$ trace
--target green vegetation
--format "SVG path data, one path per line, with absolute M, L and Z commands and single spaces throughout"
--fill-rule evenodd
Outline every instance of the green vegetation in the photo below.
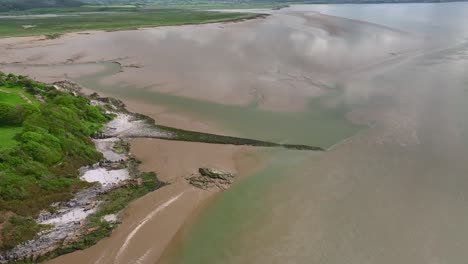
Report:
M 50 33 L 52 34 L 47 34 L 45 35 L 46 39 L 55 39 L 59 38 L 64 34 L 58 33 Z
M 4 240 L 3 245 L 4 248 L 12 248 L 18 244 L 26 240 L 29 240 L 34 238 L 38 232 L 48 227 L 44 225 L 39 226 L 34 219 L 30 217 L 26 217 L 12 216 L 2 229 L 2 239 Z
M 14 146 L 18 143 L 15 139 L 16 136 L 22 131 L 22 127 L 14 126 L 0 126 L 0 140 L 1 144 L 0 146 L 0 150 Z
M 103 195 L 100 200 L 103 201 L 103 204 L 98 212 L 90 216 L 90 228 L 99 227 L 107 221 L 102 221 L 103 216 L 117 213 L 124 209 L 130 202 L 136 200 L 136 199 L 165 185 L 166 184 L 157 180 L 156 174 L 151 172 L 152 173 L 143 173 L 140 177 L 142 180 L 142 186 L 134 185 L 128 185 L 122 188 L 117 189 L 109 193 Z
M 11 10 L 7 12 L 0 12 L 3 15 L 30 15 L 53 14 L 62 15 L 69 14 L 78 15 L 75 13 L 100 12 L 130 12 L 139 11 L 140 7 L 133 5 L 83 5 L 76 7 L 54 7 L 36 8 L 24 10 Z
M 212 9 L 244 9 L 259 8 L 276 9 L 293 4 L 335 4 L 358 3 L 393 3 L 426 2 L 449 2 L 457 0 L 299 0 L 295 1 L 273 0 L 239 0 L 234 1 L 208 0 L 79 0 L 0 0 L 0 13 L 9 14 L 55 14 L 85 12 L 132 11 L 150 8 L 177 8 L 205 10 Z
M 287 2 L 277 2 L 269 1 L 271 2 L 238 1 L 227 2 L 217 1 L 189 1 L 182 0 L 178 1 L 153 1 L 152 4 L 144 7 L 148 9 L 155 8 L 177 8 L 205 10 L 216 9 L 276 9 L 281 8 L 287 6 Z
M 15 93 L 7 92 L 0 90 L 0 102 L 2 102 L 6 103 L 10 105 L 14 105 L 26 103 L 24 99 L 19 95 Z
M 64 33 L 71 32 L 93 30 L 106 30 L 110 31 L 117 30 L 134 29 L 144 27 L 150 27 L 174 25 L 193 24 L 226 21 L 251 18 L 258 15 L 253 14 L 231 13 L 226 13 L 185 9 L 165 9 L 141 9 L 131 12 L 124 11 L 88 13 L 82 13 L 72 16 L 66 14 L 52 17 L 0 18 L 0 37 L 32 36 L 37 35 L 57 36 Z
M 1 239 L 0 250 L 8 249 L 21 242 L 29 239 L 41 229 L 32 219 L 43 209 L 49 209 L 50 204 L 71 198 L 73 193 L 90 184 L 78 180 L 77 176 L 79 167 L 95 163 L 103 157 L 96 151 L 90 136 L 100 129 L 110 118 L 102 113 L 101 109 L 90 105 L 87 98 L 72 95 L 66 92 L 61 92 L 52 87 L 41 83 L 35 82 L 24 76 L 6 75 L 0 72 L 0 88 L 3 92 L 0 98 L 0 139 L 6 139 L 1 141 L 0 154 L 0 218 L 5 222 L 0 231 Z M 13 97 L 4 95 L 15 95 L 20 97 Z
M 103 158 L 96 150 L 90 136 L 96 133 L 112 117 L 103 113 L 102 109 L 91 105 L 88 98 L 59 91 L 52 87 L 41 83 L 35 82 L 24 76 L 6 75 L 0 72 L 1 93 L 0 100 L 0 173 L 0 251 L 8 250 L 25 241 L 32 239 L 48 226 L 36 224 L 35 218 L 41 210 L 54 210 L 49 206 L 55 202 L 60 202 L 70 199 L 74 193 L 92 184 L 81 181 L 78 177 L 78 168 L 92 164 Z M 103 220 L 103 216 L 118 213 L 134 200 L 165 185 L 165 183 L 159 181 L 154 173 L 139 173 L 137 169 L 138 160 L 131 158 L 128 164 L 129 172 L 139 175 L 130 184 L 103 194 L 99 198 L 101 205 L 98 211 L 89 217 L 85 230 L 85 235 L 79 240 L 64 248 L 60 248 L 42 258 L 47 259 L 95 244 L 100 239 L 109 235 L 115 224 Z M 122 153 L 127 153 L 129 149 L 128 141 L 119 141 L 114 148 Z M 23 263 L 37 263 L 30 259 Z

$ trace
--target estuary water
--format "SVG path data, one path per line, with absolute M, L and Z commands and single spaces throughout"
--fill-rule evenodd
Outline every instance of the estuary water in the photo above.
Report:
M 310 39 L 296 32 L 288 37 L 303 39 L 300 45 L 308 45 L 309 49 L 301 50 L 300 60 L 328 68 L 333 77 L 327 81 L 344 88 L 340 95 L 329 97 L 344 103 L 347 120 L 366 126 L 325 153 L 318 154 L 284 151 L 276 155 L 266 168 L 242 180 L 209 204 L 178 236 L 164 256 L 154 263 L 186 264 L 219 263 L 229 264 L 252 263 L 324 263 L 380 263 L 464 263 L 468 258 L 468 137 L 468 46 L 466 42 L 468 35 L 468 3 L 444 4 L 348 5 L 294 6 L 287 10 L 288 15 L 313 16 L 312 9 L 325 14 L 382 25 L 382 31 L 392 29 L 402 34 L 397 36 L 380 36 L 359 22 L 345 21 L 331 25 L 324 22 L 307 24 L 298 32 L 304 33 L 315 27 L 327 30 L 328 39 L 317 37 Z M 366 57 L 388 47 L 391 58 L 381 59 L 371 66 L 355 69 Z M 315 143 L 313 128 L 325 125 L 319 121 L 304 119 L 312 127 L 304 132 L 301 123 L 287 125 L 310 136 L 310 142 Z M 294 64 L 312 77 L 320 75 L 309 64 Z M 406 50 L 395 46 L 408 43 L 408 37 L 424 41 L 411 43 Z M 335 68 L 341 61 L 345 65 L 352 61 L 346 73 Z M 298 47 L 293 45 L 276 50 L 281 54 Z M 276 31 L 277 42 L 281 42 L 285 36 Z M 286 134 L 285 137 L 294 142 L 294 133 Z M 284 130 L 282 122 L 277 122 L 278 130 Z M 324 104 L 334 109 L 341 104 Z M 260 132 L 268 136 L 269 130 L 265 129 Z M 269 47 L 276 47 L 277 43 L 271 43 Z M 337 38 L 341 45 L 334 45 Z
M 296 5 L 276 11 L 266 18 L 234 23 L 171 27 L 107 33 L 74 34 L 55 40 L 40 41 L 22 40 L 0 42 L 1 70 L 27 74 L 45 80 L 72 79 L 91 90 L 129 102 L 133 111 L 150 115 L 163 125 L 174 116 L 210 123 L 208 131 L 284 143 L 306 144 L 324 147 L 327 151 L 315 152 L 268 149 L 255 150 L 263 163 L 250 175 L 241 178 L 228 190 L 219 194 L 187 221 L 162 256 L 156 247 L 162 247 L 161 237 L 171 238 L 162 225 L 185 220 L 167 217 L 166 222 L 148 221 L 143 232 L 137 232 L 140 221 L 154 209 L 152 203 L 142 205 L 143 201 L 156 201 L 157 192 L 145 198 L 127 219 L 136 219 L 134 223 L 125 222 L 112 236 L 91 249 L 57 258 L 56 263 L 114 263 L 203 264 L 288 264 L 326 264 L 463 263 L 468 260 L 468 68 L 468 3 L 443 3 L 439 4 L 319 5 Z M 187 196 L 181 196 L 182 206 L 189 204 Z M 114 253 L 128 246 L 128 252 Z M 190 123 L 180 127 L 191 129 Z M 134 237 L 128 245 L 126 239 Z

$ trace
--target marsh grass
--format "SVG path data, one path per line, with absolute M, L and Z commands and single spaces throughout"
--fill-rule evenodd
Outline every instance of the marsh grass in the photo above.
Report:
M 154 9 L 131 11 L 84 13 L 52 17 L 8 18 L 0 18 L 0 37 L 7 37 L 30 36 L 45 35 L 47 39 L 55 38 L 67 32 L 74 32 L 94 30 L 102 30 L 107 31 L 124 30 L 148 27 L 153 27 L 174 25 L 195 24 L 228 21 L 251 18 L 257 16 L 256 14 L 230 13 L 226 13 L 185 9 L 174 9 L 164 8 L 162 9 Z

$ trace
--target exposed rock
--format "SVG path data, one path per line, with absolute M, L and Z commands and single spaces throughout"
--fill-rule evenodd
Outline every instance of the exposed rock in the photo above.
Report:
M 54 87 L 58 90 L 62 91 L 65 90 L 71 92 L 76 95 L 81 93 L 81 87 L 77 84 L 73 82 L 68 80 L 63 80 L 65 81 L 61 81 L 53 83 Z
M 223 172 L 219 170 L 211 168 L 201 168 L 200 167 L 199 172 L 202 176 L 205 176 L 214 179 L 219 179 L 227 181 L 231 181 L 234 176 L 230 173 Z
M 193 175 L 187 179 L 191 185 L 200 189 L 207 190 L 213 187 L 217 187 L 222 190 L 227 190 L 232 183 L 234 176 L 233 174 L 210 168 L 200 168 L 199 171 L 200 175 Z

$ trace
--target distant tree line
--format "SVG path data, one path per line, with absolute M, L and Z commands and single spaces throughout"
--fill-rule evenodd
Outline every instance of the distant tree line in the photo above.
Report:
M 79 1 L 75 0 L 0 0 L 0 12 L 19 11 L 38 8 L 62 7 L 77 7 L 83 5 L 83 3 Z
M 58 7 L 78 7 L 84 4 L 112 5 L 119 4 L 148 5 L 155 4 L 153 5 L 188 4 L 192 5 L 201 4 L 224 4 L 228 5 L 249 4 L 254 4 L 258 3 L 267 4 L 292 4 L 296 3 L 309 4 L 331 4 L 354 3 L 397 3 L 420 2 L 446 2 L 457 1 L 455 0 L 298 0 L 294 1 L 276 0 L 0 0 L 0 12 L 19 11 L 32 9 Z

